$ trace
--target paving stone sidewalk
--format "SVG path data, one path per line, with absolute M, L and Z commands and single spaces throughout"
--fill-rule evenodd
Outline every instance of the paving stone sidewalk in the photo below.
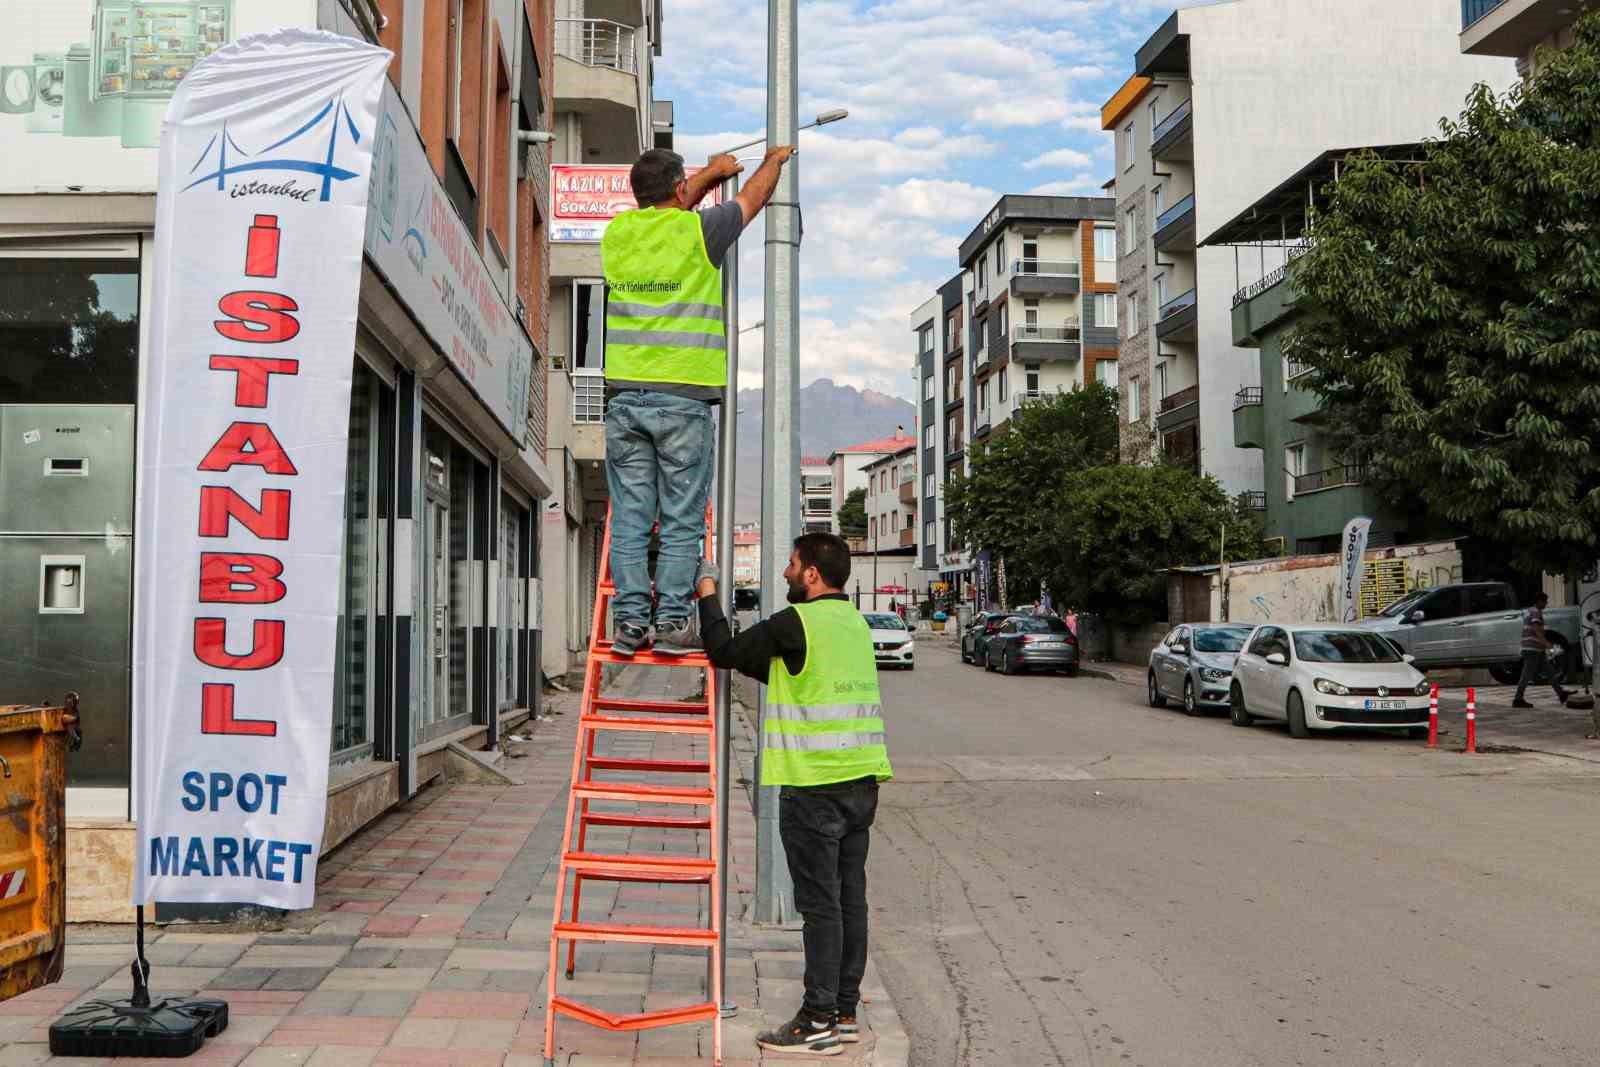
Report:
M 386 816 L 322 861 L 315 910 L 290 914 L 278 930 L 173 925 L 148 932 L 147 949 L 155 994 L 213 996 L 230 1002 L 230 1026 L 189 1061 L 213 1067 L 364 1067 L 369 1064 L 507 1067 L 542 1064 L 546 976 L 556 873 L 577 715 L 577 693 L 550 699 L 546 720 L 522 728 L 528 743 L 507 742 L 503 768 L 516 785 L 438 784 Z M 803 960 L 798 929 L 755 927 L 742 920 L 753 893 L 755 825 L 743 788 L 732 802 L 727 994 L 740 1010 L 724 1023 L 724 1063 L 732 1067 L 796 1061 L 794 1057 L 760 1053 L 753 1034 L 788 1019 L 800 1001 Z M 61 982 L 0 1005 L 0 1067 L 72 1061 L 49 1056 L 46 1029 L 70 1004 L 129 991 L 133 928 L 70 926 L 66 970 Z M 607 1012 L 634 1012 L 706 1001 L 705 951 L 630 945 L 581 946 L 575 976 L 562 990 Z M 556 1062 L 567 1067 L 664 1066 L 711 1062 L 710 1024 L 617 1034 L 558 1019 Z M 585 920 L 684 924 L 705 920 L 704 890 L 695 887 L 586 885 L 580 913 Z M 893 1005 L 870 963 L 864 987 L 863 1042 L 832 1061 L 883 1067 L 906 1064 L 910 1048 Z M 685 850 L 685 831 L 599 830 L 588 843 L 594 850 Z M 627 692 L 669 698 L 691 672 L 641 669 L 628 672 Z M 608 754 L 685 759 L 690 747 L 674 736 L 657 743 L 629 735 L 613 742 Z M 748 780 L 754 741 L 742 716 L 735 715 L 735 755 Z

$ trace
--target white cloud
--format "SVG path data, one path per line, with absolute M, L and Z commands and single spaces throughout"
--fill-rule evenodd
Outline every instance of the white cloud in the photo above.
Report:
M 1054 169 L 1084 168 L 1092 164 L 1091 156 L 1086 152 L 1072 148 L 1058 148 L 1034 157 L 1023 164 L 1024 169 L 1034 170 L 1048 167 Z

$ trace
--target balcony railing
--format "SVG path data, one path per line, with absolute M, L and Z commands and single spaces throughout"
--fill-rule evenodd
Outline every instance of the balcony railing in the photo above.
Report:
M 1462 0 L 1462 29 L 1465 30 L 1478 21 L 1492 12 L 1503 4 L 1506 0 Z
M 977 348 L 973 358 L 973 364 L 975 370 L 986 366 L 990 363 L 990 355 L 987 346 Z
M 605 379 L 603 373 L 588 371 L 573 371 L 571 376 L 572 388 L 572 419 L 574 423 L 603 423 L 605 411 Z
M 1311 365 L 1294 361 L 1285 361 L 1285 381 L 1291 382 L 1309 373 L 1313 368 Z
M 604 67 L 632 74 L 637 74 L 635 42 L 637 32 L 633 27 L 605 19 L 556 19 L 556 53 L 591 67 Z
M 1159 413 L 1169 412 L 1198 401 L 1199 396 L 1198 385 L 1194 385 L 1163 397 L 1160 402 Z
M 1306 241 L 1287 247 L 1285 263 L 1269 273 L 1259 280 L 1237 291 L 1234 296 L 1232 306 L 1236 307 L 1248 300 L 1252 299 L 1276 285 L 1287 277 L 1289 266 L 1311 248 Z
M 1267 507 L 1267 499 L 1265 491 L 1247 491 L 1240 494 L 1240 502 L 1243 508 L 1248 511 L 1265 511 Z
M 914 529 L 907 528 L 900 531 L 899 538 L 899 545 L 903 547 L 915 545 Z
M 1302 475 L 1292 475 L 1294 483 L 1294 490 L 1297 495 L 1307 494 L 1343 486 L 1361 485 L 1365 477 L 1364 465 L 1346 464 Z
M 1193 288 L 1171 299 L 1161 306 L 1159 313 L 1159 319 L 1164 320 L 1195 305 L 1197 297 L 1197 290 Z
M 1158 123 L 1152 132 L 1151 139 L 1152 143 L 1158 142 L 1180 124 L 1184 118 L 1190 115 L 1192 111 L 1192 97 L 1182 103 L 1167 116 Z
M 1050 261 L 1035 259 L 1020 259 L 1012 263 L 1012 274 L 1035 276 L 1048 276 L 1079 277 L 1081 272 L 1081 263 L 1074 261 Z
M 1236 411 L 1249 406 L 1261 406 L 1264 402 L 1263 388 L 1259 387 L 1243 387 L 1236 393 L 1233 408 Z
M 1190 194 L 1159 215 L 1157 219 L 1156 230 L 1158 232 L 1179 219 L 1186 213 L 1192 211 L 1195 206 L 1194 194 Z
M 1025 324 L 1018 324 L 1013 327 L 1013 340 L 1018 343 L 1031 341 L 1060 343 L 1067 342 L 1079 342 L 1081 338 L 1081 326 L 1075 323 L 1067 323 L 1060 326 L 1044 326 Z

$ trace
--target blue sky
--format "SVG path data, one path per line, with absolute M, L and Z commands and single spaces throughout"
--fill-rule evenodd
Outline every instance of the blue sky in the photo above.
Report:
M 1099 128 L 1099 108 L 1131 72 L 1133 53 L 1174 9 L 1174 0 L 800 0 L 801 121 L 827 108 L 847 107 L 850 119 L 801 136 L 801 193 L 806 231 L 802 252 L 801 384 L 820 377 L 912 398 L 910 313 L 955 271 L 957 245 L 1002 192 L 1095 195 L 1112 173 L 1112 142 Z M 657 62 L 656 95 L 676 104 L 677 146 L 692 164 L 719 148 L 758 136 L 765 124 L 766 4 L 755 0 L 664 0 L 663 54 Z M 742 322 L 761 319 L 761 225 L 758 219 L 741 243 Z M 761 333 L 744 335 L 741 385 L 760 385 Z

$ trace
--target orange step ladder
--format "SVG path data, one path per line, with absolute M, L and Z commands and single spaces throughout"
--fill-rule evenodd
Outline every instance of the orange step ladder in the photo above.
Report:
M 608 509 L 558 872 L 550 949 L 545 1029 L 545 1064 L 554 1067 L 556 1016 L 564 1016 L 613 1032 L 627 1032 L 688 1023 L 712 1022 L 714 1064 L 722 1064 L 721 989 L 723 938 L 718 870 L 721 863 L 717 773 L 716 674 L 703 651 L 675 657 L 644 652 L 631 656 L 616 654 L 606 633 L 607 610 L 615 591 L 610 569 L 611 517 Z M 559 992 L 558 977 L 574 977 L 579 942 L 689 946 L 708 950 L 709 1001 L 675 1008 L 618 1015 L 583 1004 Z M 651 926 L 579 920 L 582 889 L 586 881 L 707 886 L 709 926 Z M 602 690 L 604 667 L 614 664 L 669 667 L 702 671 L 704 679 L 703 700 L 668 701 L 608 696 Z M 590 827 L 683 830 L 708 836 L 709 856 L 659 852 L 606 854 L 585 851 Z M 620 759 L 595 753 L 600 734 L 678 734 L 705 740 L 706 759 Z M 704 785 L 653 784 L 597 778 L 595 772 L 704 776 Z M 594 801 L 633 803 L 632 811 L 593 810 Z M 705 547 L 708 557 L 713 543 L 712 511 L 707 505 Z M 564 966 L 559 968 L 561 942 L 568 944 Z M 666 805 L 680 814 L 657 813 Z M 570 904 L 566 903 L 569 877 L 572 885 Z

